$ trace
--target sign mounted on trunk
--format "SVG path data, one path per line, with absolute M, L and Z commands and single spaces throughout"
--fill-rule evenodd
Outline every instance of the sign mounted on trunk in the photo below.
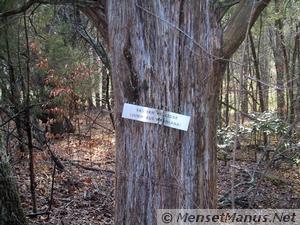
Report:
M 122 117 L 123 118 L 139 121 L 143 122 L 152 123 L 158 124 L 177 129 L 187 131 L 189 125 L 190 117 L 190 116 L 183 115 L 175 113 L 157 109 L 146 107 L 131 104 L 125 103 L 123 108 Z

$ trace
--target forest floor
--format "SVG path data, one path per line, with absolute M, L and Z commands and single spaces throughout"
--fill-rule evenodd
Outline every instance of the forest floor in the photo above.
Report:
M 64 166 L 64 171 L 60 172 L 56 170 L 51 213 L 30 217 L 30 224 L 69 225 L 104 225 L 113 224 L 114 206 L 114 193 L 115 169 L 114 151 L 115 141 L 113 133 L 108 130 L 111 126 L 109 117 L 99 117 L 94 123 L 90 133 L 88 127 L 92 127 L 82 117 L 79 121 L 81 133 L 68 134 L 51 142 L 51 149 L 60 159 Z M 235 165 L 235 184 L 246 183 L 236 188 L 234 194 L 237 198 L 236 207 L 273 208 L 300 208 L 300 168 L 287 165 L 282 165 L 276 169 L 272 168 L 264 174 L 266 163 L 257 168 L 253 150 L 242 150 L 236 152 L 237 158 Z M 36 189 L 38 213 L 47 211 L 51 194 L 51 187 L 53 171 L 53 163 L 47 150 L 35 152 Z M 27 158 L 20 161 L 21 155 L 13 160 L 15 175 L 17 179 L 21 196 L 22 205 L 27 215 L 32 214 L 28 166 Z M 226 165 L 221 159 L 218 163 L 218 198 L 231 191 L 232 170 L 231 160 Z M 219 207 L 228 208 L 230 194 L 219 203 Z M 255 176 L 259 180 L 251 181 L 253 171 L 256 171 Z M 96 114 L 90 116 L 95 118 Z

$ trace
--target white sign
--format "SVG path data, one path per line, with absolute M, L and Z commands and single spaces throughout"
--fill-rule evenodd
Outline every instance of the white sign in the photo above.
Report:
M 187 116 L 171 112 L 156 109 L 152 108 L 135 105 L 131 104 L 125 103 L 123 109 L 122 116 L 123 118 L 135 120 L 143 122 L 153 123 L 162 125 L 173 128 L 182 130 L 187 131 L 190 119 L 190 116 Z

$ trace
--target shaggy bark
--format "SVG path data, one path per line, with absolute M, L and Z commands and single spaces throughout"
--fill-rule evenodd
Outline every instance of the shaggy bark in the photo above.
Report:
M 123 1 L 113 0 L 108 2 L 108 15 L 110 51 L 112 60 L 113 77 L 115 93 L 116 143 L 116 173 L 117 177 L 116 186 L 116 224 L 156 224 L 155 215 L 155 209 L 162 208 L 216 208 L 216 166 L 216 152 L 215 139 L 216 131 L 217 99 L 225 63 L 219 59 L 223 56 L 228 58 L 234 52 L 244 38 L 246 33 L 247 27 L 251 27 L 258 15 L 268 1 L 242 1 L 237 9 L 248 12 L 242 18 L 240 13 L 232 18 L 240 23 L 230 22 L 225 32 L 224 46 L 221 46 L 221 37 L 222 31 L 215 12 L 207 1 L 137 1 Z M 175 112 L 191 116 L 190 125 L 188 131 L 184 132 L 153 124 L 142 123 L 121 118 L 122 107 L 126 102 Z M 237 35 L 238 39 L 228 40 L 229 35 Z
M 222 41 L 222 30 L 220 24 L 218 12 L 214 10 L 209 0 L 175 1 L 141 0 L 130 0 L 126 1 L 114 0 L 107 1 L 107 7 L 104 1 L 99 0 L 99 6 L 93 7 L 80 6 L 81 10 L 92 19 L 103 36 L 103 40 L 109 40 L 112 65 L 116 127 L 116 210 L 115 223 L 128 225 L 145 224 L 156 224 L 156 208 L 214 208 L 216 204 L 216 148 L 215 144 L 217 105 L 217 99 L 224 68 L 226 63 L 223 59 L 229 58 L 243 41 L 248 29 L 252 26 L 260 13 L 270 0 L 262 0 L 258 1 L 246 0 L 239 1 L 236 10 L 225 29 Z M 175 112 L 191 116 L 189 130 L 185 132 L 157 125 L 121 119 L 122 106 L 127 102 Z M 107 9 L 108 19 L 105 15 Z
M 172 2 L 143 1 L 137 6 L 134 1 L 109 1 L 109 27 L 114 86 L 116 90 L 115 95 L 117 161 L 116 204 L 116 224 L 156 224 L 155 217 L 155 210 L 159 208 L 215 208 L 216 188 L 215 182 L 216 176 L 215 166 L 216 161 L 215 146 L 216 106 L 219 86 L 222 79 L 220 71 L 220 61 L 214 61 L 211 55 L 218 55 L 220 51 L 221 31 L 208 4 L 204 1 Z M 191 116 L 190 126 L 187 132 L 180 131 L 162 126 L 121 119 L 122 106 L 126 102 L 175 112 Z M 177 29 L 189 32 L 192 40 Z M 203 47 L 205 51 L 196 46 L 195 42 Z M 118 8 L 113 8 L 118 2 Z

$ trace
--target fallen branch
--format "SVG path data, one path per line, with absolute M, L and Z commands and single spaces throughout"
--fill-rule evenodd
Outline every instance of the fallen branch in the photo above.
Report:
M 92 171 L 103 172 L 112 174 L 116 173 L 113 170 L 103 169 L 93 167 L 89 167 L 78 163 L 78 162 L 71 160 L 63 158 L 59 158 L 63 161 L 65 161 L 69 163 L 74 166 L 77 166 L 86 170 Z
M 44 215 L 48 215 L 51 213 L 48 211 L 40 211 L 42 212 L 31 213 L 26 215 L 27 217 L 34 218 L 38 216 Z

